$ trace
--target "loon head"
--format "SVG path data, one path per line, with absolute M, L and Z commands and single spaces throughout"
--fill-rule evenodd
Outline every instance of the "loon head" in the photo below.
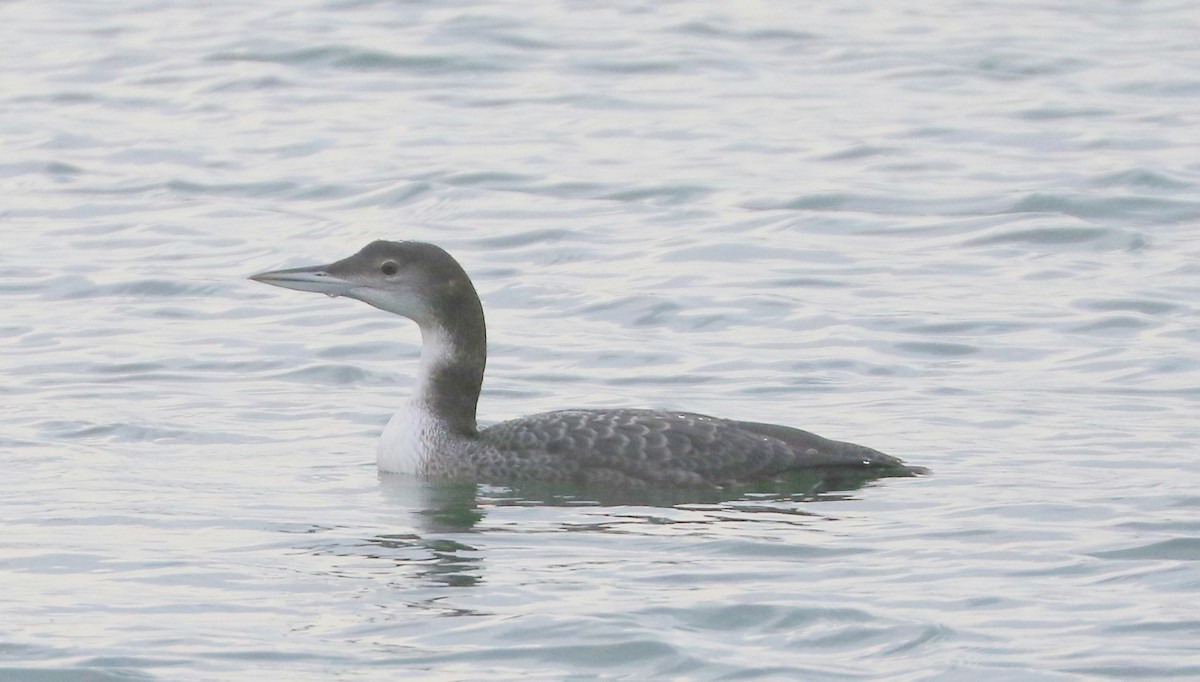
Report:
M 279 287 L 321 293 L 333 297 L 344 296 L 365 302 L 377 308 L 412 319 L 423 327 L 440 326 L 458 314 L 471 314 L 478 305 L 478 297 L 467 274 L 452 256 L 436 245 L 413 241 L 380 241 L 372 242 L 354 255 L 330 264 L 273 271 L 252 275 L 250 279 Z

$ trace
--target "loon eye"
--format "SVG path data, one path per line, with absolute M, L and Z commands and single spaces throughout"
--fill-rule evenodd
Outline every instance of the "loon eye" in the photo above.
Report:
M 388 276 L 395 275 L 398 271 L 398 266 L 396 262 L 388 260 L 390 261 L 386 261 L 381 265 L 380 270 L 383 274 Z

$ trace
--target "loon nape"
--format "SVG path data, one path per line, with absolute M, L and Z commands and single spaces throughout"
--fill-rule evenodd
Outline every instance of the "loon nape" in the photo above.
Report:
M 798 429 L 778 425 L 725 419 L 691 413 L 640 409 L 577 409 L 554 411 L 510 420 L 482 429 L 477 428 L 476 411 L 486 364 L 486 331 L 482 305 L 471 280 L 456 260 L 437 245 L 412 241 L 374 241 L 354 255 L 331 264 L 266 272 L 250 279 L 280 287 L 353 298 L 417 322 L 423 341 L 415 390 L 387 424 L 378 447 L 378 466 L 381 471 L 486 482 L 535 481 L 631 485 L 690 486 L 725 485 L 777 479 L 798 471 L 810 469 L 856 470 L 868 475 L 903 476 L 925 472 L 894 457 L 860 445 L 827 439 Z

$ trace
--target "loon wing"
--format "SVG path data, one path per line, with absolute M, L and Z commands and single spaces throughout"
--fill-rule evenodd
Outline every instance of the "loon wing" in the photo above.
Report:
M 797 469 L 824 467 L 882 468 L 903 467 L 902 461 L 865 447 L 826 439 L 801 430 L 776 425 L 728 420 L 695 413 L 626 409 L 566 410 L 531 415 L 498 424 L 481 431 L 481 447 L 472 452 L 473 465 L 505 478 L 622 483 L 634 482 L 670 485 L 706 485 L 763 480 Z

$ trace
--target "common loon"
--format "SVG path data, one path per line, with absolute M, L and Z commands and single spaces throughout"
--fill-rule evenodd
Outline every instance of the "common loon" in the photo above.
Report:
M 527 481 L 568 482 L 588 485 L 701 486 L 740 484 L 782 478 L 790 472 L 826 468 L 881 476 L 914 475 L 925 471 L 867 447 L 828 439 L 787 426 L 723 419 L 694 413 L 616 408 L 562 410 L 521 417 L 479 430 L 475 416 L 486 364 L 486 334 L 483 307 L 469 276 L 452 256 L 436 245 L 412 241 L 374 241 L 356 254 L 332 264 L 264 272 L 249 279 L 280 287 L 353 298 L 417 322 L 423 340 L 415 391 L 386 424 L 377 452 L 380 471 L 486 482 Z

